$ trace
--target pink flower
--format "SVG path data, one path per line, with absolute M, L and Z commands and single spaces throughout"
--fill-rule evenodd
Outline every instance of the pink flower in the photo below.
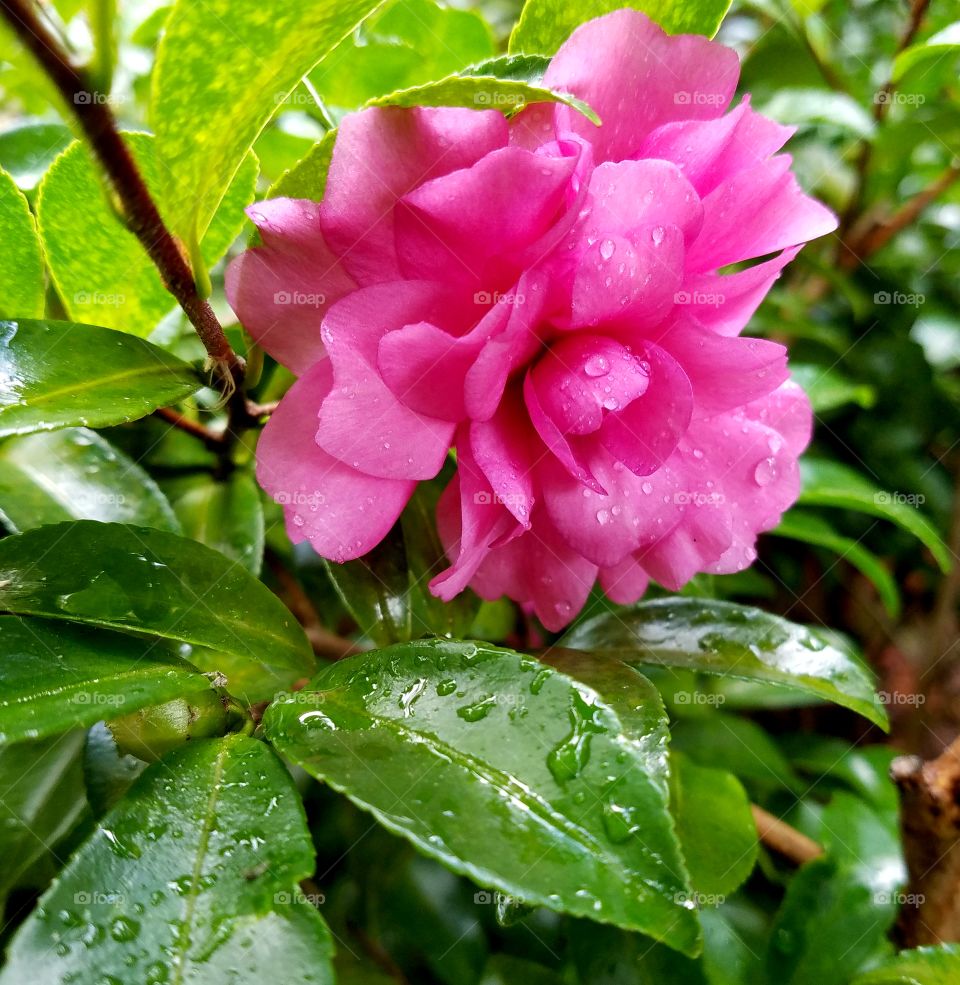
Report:
M 278 199 L 251 208 L 264 244 L 242 255 L 227 271 L 228 295 L 241 321 L 266 350 L 300 376 L 263 432 L 258 451 L 258 480 L 284 507 L 290 534 L 338 563 L 369 552 L 391 528 L 419 481 L 434 478 L 454 447 L 458 471 L 439 502 L 438 523 L 452 564 L 431 582 L 432 592 L 447 600 L 469 585 L 486 599 L 508 595 L 536 613 L 547 628 L 560 629 L 577 613 L 597 578 L 610 598 L 625 603 L 639 598 L 650 578 L 675 591 L 697 572 L 736 572 L 754 560 L 756 533 L 772 528 L 798 495 L 797 457 L 810 439 L 811 412 L 804 393 L 788 380 L 785 349 L 774 342 L 738 336 L 770 286 L 805 241 L 835 229 L 834 216 L 800 190 L 780 149 L 792 132 L 754 112 L 746 99 L 727 113 L 739 71 L 735 52 L 698 36 L 669 37 L 640 12 L 621 10 L 581 26 L 553 58 L 544 83 L 588 101 L 604 122 L 600 128 L 566 105 L 532 105 L 508 121 L 500 112 L 448 108 L 371 108 L 346 118 L 340 128 L 323 203 Z M 769 257 L 737 273 L 719 273 L 727 264 Z

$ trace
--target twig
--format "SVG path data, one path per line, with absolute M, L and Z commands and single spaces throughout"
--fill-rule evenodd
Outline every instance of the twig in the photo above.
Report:
M 761 842 L 770 848 L 799 865 L 823 855 L 824 851 L 820 845 L 788 824 L 757 805 L 751 803 L 751 809 Z
M 223 445 L 223 434 L 212 430 L 200 423 L 185 416 L 171 407 L 156 409 L 155 414 L 176 428 L 202 441 L 210 451 L 219 452 Z
M 298 581 L 288 570 L 276 553 L 268 549 L 265 553 L 265 560 L 278 584 L 278 594 L 303 628 L 316 655 L 328 660 L 337 660 L 361 652 L 361 647 L 325 628 L 316 609 Z
M 908 880 L 905 894 L 908 904 L 901 908 L 895 933 L 901 946 L 908 947 L 960 940 L 960 797 L 960 739 L 956 739 L 937 759 L 927 762 L 916 756 L 900 756 L 891 763 L 891 775 L 900 792 L 900 818 Z
M 163 221 L 127 146 L 123 140 L 107 101 L 94 94 L 85 70 L 74 65 L 29 0 L 0 0 L 0 10 L 24 45 L 30 50 L 72 111 L 107 175 L 122 206 L 127 225 L 137 237 L 159 271 L 165 285 L 188 316 L 203 344 L 220 388 L 231 403 L 231 415 L 243 424 L 248 422 L 242 395 L 244 361 L 234 352 L 210 304 L 199 294 L 193 273 L 178 243 Z
M 956 181 L 960 178 L 960 160 L 952 162 L 931 184 L 911 198 L 892 214 L 883 219 L 873 222 L 865 229 L 849 241 L 844 243 L 844 250 L 839 259 L 841 267 L 851 270 L 862 259 L 868 257 L 882 248 L 898 233 L 916 221 L 923 211 Z

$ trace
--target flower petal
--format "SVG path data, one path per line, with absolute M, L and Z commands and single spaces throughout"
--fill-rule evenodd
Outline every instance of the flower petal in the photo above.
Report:
M 289 536 L 295 543 L 308 539 L 319 555 L 340 562 L 361 556 L 377 545 L 392 527 L 412 493 L 415 485 L 414 481 L 376 478 L 353 469 L 329 455 L 314 442 L 314 433 L 319 406 L 333 385 L 329 360 L 323 358 L 304 374 L 285 395 L 261 434 L 257 445 L 257 477 L 260 484 L 283 507 Z

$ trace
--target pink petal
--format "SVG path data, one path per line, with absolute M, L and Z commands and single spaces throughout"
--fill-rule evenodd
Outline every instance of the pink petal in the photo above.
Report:
M 635 155 L 647 135 L 657 127 L 674 120 L 715 118 L 723 113 L 734 92 L 739 74 L 738 58 L 732 50 L 698 36 L 689 35 L 670 37 L 643 13 L 623 9 L 582 24 L 556 53 L 544 77 L 545 86 L 572 93 L 587 102 L 598 113 L 603 125 L 599 129 L 574 109 L 562 105 L 556 110 L 561 129 L 571 129 L 595 144 L 599 157 L 618 161 Z
M 257 477 L 261 486 L 283 506 L 289 536 L 295 543 L 308 539 L 317 552 L 327 558 L 341 562 L 361 556 L 377 545 L 392 527 L 416 486 L 413 481 L 376 478 L 350 468 L 318 447 L 313 438 L 318 410 L 333 383 L 330 362 L 323 357 L 295 383 L 284 397 L 260 436 L 257 448 Z
M 683 275 L 683 235 L 677 226 L 668 224 L 660 226 L 644 226 L 635 231 L 629 239 L 613 235 L 605 236 L 588 247 L 575 274 L 573 285 L 571 325 L 576 327 L 603 325 L 628 327 L 640 331 L 654 327 L 660 323 L 672 309 Z
M 788 451 L 797 458 L 805 450 L 812 436 L 813 414 L 808 397 L 801 387 L 789 379 L 773 392 L 743 407 L 742 412 L 744 416 L 774 430 L 784 439 Z
M 674 494 L 679 489 L 677 475 L 667 466 L 644 478 L 638 477 L 617 462 L 606 451 L 592 451 L 587 460 L 591 473 L 608 493 L 597 493 L 587 489 L 552 457 L 545 458 L 537 469 L 547 512 L 560 534 L 571 548 L 600 567 L 616 566 L 631 553 L 662 538 L 681 519 L 674 504 Z
M 538 512 L 533 528 L 519 537 L 492 550 L 480 567 L 470 585 L 483 598 L 494 601 L 504 595 L 531 607 L 547 630 L 560 631 L 583 606 L 596 579 L 597 568 L 568 546 L 555 530 L 547 517 Z
M 704 212 L 703 227 L 687 255 L 687 269 L 693 272 L 713 270 L 728 264 L 772 253 L 816 238 L 837 229 L 837 219 L 827 208 L 805 194 L 790 171 L 791 158 L 787 155 L 779 155 L 745 171 L 739 172 L 719 185 L 703 200 Z
M 773 391 L 788 378 L 786 347 L 768 340 L 742 337 L 730 338 L 718 335 L 690 320 L 676 323 L 658 342 L 681 366 L 692 384 L 696 417 L 708 417 L 740 406 Z
M 701 324 L 720 335 L 735 336 L 746 326 L 755 311 L 785 266 L 796 257 L 802 247 L 797 246 L 786 249 L 774 258 L 736 273 L 723 275 L 714 273 L 696 274 L 687 279 L 675 299 Z
M 668 353 L 658 345 L 648 344 L 640 351 L 649 368 L 649 386 L 642 396 L 621 410 L 608 414 L 601 428 L 601 442 L 614 458 L 636 475 L 649 475 L 661 467 L 674 450 L 689 424 L 693 410 L 693 392 L 690 381 L 680 364 Z
M 454 424 L 415 412 L 403 404 L 386 384 L 378 371 L 379 343 L 387 331 L 423 321 L 438 323 L 457 315 L 456 301 L 442 285 L 427 282 L 405 281 L 359 289 L 333 306 L 324 320 L 322 334 L 333 368 L 335 384 L 320 409 L 317 442 L 329 453 L 352 467 L 384 478 L 427 479 L 437 475 L 445 460 L 454 431 Z
M 376 107 L 346 116 L 341 123 L 332 158 L 321 214 L 325 238 L 349 272 L 362 284 L 399 278 L 399 270 L 394 243 L 394 208 L 399 199 L 427 180 L 470 166 L 490 152 L 507 144 L 509 130 L 502 114 L 495 110 L 480 111 L 456 108 L 422 108 Z
M 547 292 L 545 276 L 535 271 L 528 271 L 520 279 L 514 291 L 499 297 L 487 316 L 490 320 L 486 324 L 490 339 L 465 377 L 464 394 L 466 412 L 473 420 L 487 420 L 492 417 L 504 393 L 509 377 L 528 362 L 540 348 L 541 342 L 538 332 Z
M 260 233 L 264 245 L 247 250 L 229 264 L 225 276 L 226 296 L 241 322 L 256 342 L 278 361 L 296 373 L 302 373 L 323 355 L 320 335 L 321 321 L 328 306 L 354 288 L 355 284 L 325 243 L 320 226 L 318 203 L 283 198 L 260 202 L 248 210 Z
M 642 158 L 654 158 L 675 162 L 702 198 L 722 182 L 731 178 L 739 172 L 756 166 L 778 151 L 794 132 L 794 128 L 783 126 L 753 111 L 746 96 L 741 104 L 723 117 L 713 120 L 690 120 L 668 123 L 649 134 L 641 146 L 638 156 Z
M 649 584 L 649 576 L 635 557 L 629 556 L 619 564 L 599 570 L 599 581 L 607 597 L 616 604 L 629 605 L 639 600 L 646 591 Z
M 488 421 L 475 421 L 470 428 L 470 442 L 476 465 L 486 478 L 495 496 L 523 526 L 529 527 L 531 511 L 535 501 L 533 479 L 535 464 L 545 450 L 537 440 L 527 419 L 519 393 L 515 390 L 506 396 L 494 416 Z
M 514 282 L 521 271 L 520 254 L 546 233 L 565 204 L 576 159 L 572 157 L 547 157 L 513 146 L 491 152 L 474 165 L 420 185 L 401 200 L 396 213 L 396 243 L 401 269 L 406 277 L 436 277 L 441 270 L 445 278 L 476 286 L 497 287 Z

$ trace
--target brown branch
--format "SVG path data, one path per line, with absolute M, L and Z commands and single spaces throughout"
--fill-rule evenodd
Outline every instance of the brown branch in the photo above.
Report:
M 185 416 L 171 407 L 158 408 L 154 413 L 172 426 L 202 441 L 210 451 L 218 452 L 222 449 L 224 441 L 222 433 L 214 431 L 200 423 Z
M 750 805 L 761 843 L 799 865 L 823 855 L 824 851 L 820 845 L 785 822 L 755 804 Z
M 912 947 L 960 940 L 960 739 L 956 739 L 937 759 L 927 762 L 916 756 L 900 756 L 891 763 L 891 775 L 900 792 L 900 818 L 908 880 L 895 934 L 902 947 Z
M 362 648 L 353 642 L 338 635 L 325 628 L 315 607 L 298 581 L 287 569 L 280 558 L 272 550 L 266 550 L 265 560 L 278 585 L 278 595 L 303 628 L 316 655 L 328 660 L 337 660 L 361 652 Z
M 245 425 L 247 417 L 242 397 L 244 362 L 232 349 L 210 304 L 199 294 L 193 273 L 177 241 L 164 223 L 127 146 L 121 136 L 112 112 L 102 93 L 94 92 L 85 70 L 73 64 L 30 0 L 0 0 L 0 11 L 27 49 L 31 51 L 74 115 L 102 166 L 121 205 L 126 222 L 158 269 L 166 287 L 184 310 L 197 332 L 209 357 L 218 385 L 231 402 L 232 415 Z
M 839 259 L 840 265 L 845 269 L 852 269 L 863 259 L 875 253 L 888 243 L 895 235 L 915 222 L 925 209 L 960 178 L 960 160 L 953 162 L 928 186 L 910 199 L 894 212 L 885 218 L 872 222 L 862 231 L 843 244 L 844 250 Z

